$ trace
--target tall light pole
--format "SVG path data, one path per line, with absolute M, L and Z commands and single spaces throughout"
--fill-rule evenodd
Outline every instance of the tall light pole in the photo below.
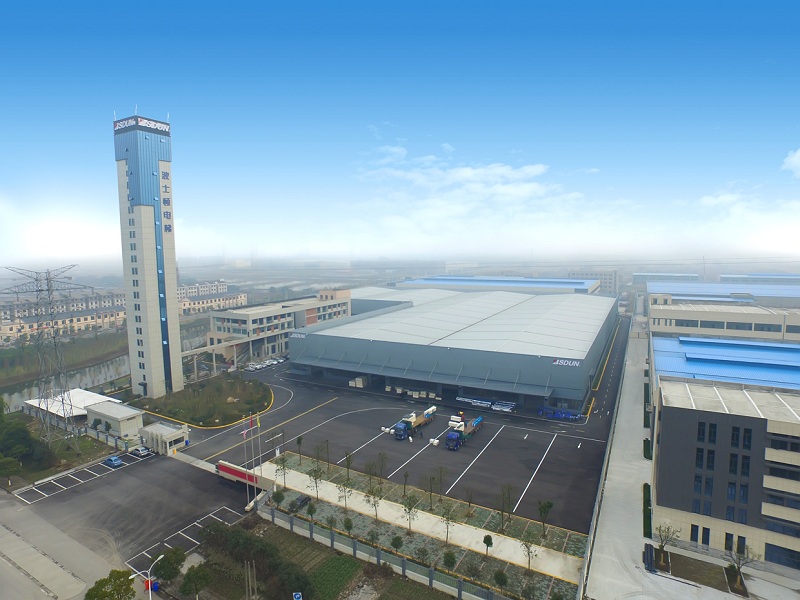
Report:
M 147 577 L 146 581 L 148 582 L 147 588 L 149 593 L 149 600 L 152 600 L 152 589 L 151 572 L 155 565 L 159 560 L 163 559 L 165 555 L 163 553 L 151 564 L 150 568 L 145 571 Z M 137 577 L 140 573 L 133 573 L 128 579 L 133 579 Z

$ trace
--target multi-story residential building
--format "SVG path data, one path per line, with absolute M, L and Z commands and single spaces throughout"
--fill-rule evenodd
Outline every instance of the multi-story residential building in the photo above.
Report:
M 209 296 L 226 294 L 228 291 L 228 286 L 227 282 L 221 281 L 215 282 L 208 282 L 186 285 L 180 285 L 177 289 L 178 299 L 180 300 L 197 296 Z
M 41 319 L 35 316 L 16 317 L 10 320 L 5 320 L 0 323 L 0 341 L 7 342 L 12 342 L 20 338 L 28 340 L 38 336 L 40 326 L 45 337 L 51 337 L 54 330 L 58 329 L 59 335 L 67 335 L 121 328 L 125 322 L 126 312 L 124 308 L 111 309 L 77 311 L 57 314 L 50 318 Z
M 700 338 L 653 338 L 651 346 L 651 439 L 653 443 L 652 495 L 654 528 L 665 522 L 682 529 L 681 539 L 700 548 L 741 552 L 747 545 L 765 560 L 800 570 L 800 355 L 800 345 L 795 344 Z
M 618 270 L 578 270 L 568 272 L 568 278 L 575 279 L 596 280 L 600 282 L 598 293 L 606 295 L 610 295 L 617 296 L 619 289 L 618 274 Z
M 123 291 L 106 290 L 102 291 L 75 291 L 69 295 L 55 294 L 53 305 L 46 310 L 52 309 L 52 314 L 63 314 L 83 311 L 116 307 L 125 308 L 125 295 Z M 33 316 L 37 315 L 37 303 L 34 295 L 21 295 L 11 299 L 7 299 L 0 304 L 0 321 L 6 321 Z
M 247 293 L 231 293 L 229 294 L 223 294 L 205 295 L 185 297 L 180 300 L 180 309 L 182 315 L 188 315 L 206 312 L 213 310 L 222 310 L 226 309 L 246 306 L 247 302 Z
M 183 388 L 175 250 L 175 221 L 171 157 L 170 124 L 138 116 L 133 116 L 114 122 L 114 143 L 117 172 L 123 264 L 125 282 L 129 351 L 133 389 L 145 396 L 156 398 Z
M 246 346 L 247 354 L 251 358 L 281 355 L 287 353 L 290 335 L 296 329 L 317 323 L 349 316 L 351 312 L 350 290 L 323 290 L 316 297 L 293 300 L 277 303 L 245 307 L 224 311 L 215 311 L 210 314 L 210 332 L 208 336 L 208 347 L 221 346 L 217 351 L 229 360 L 234 355 L 234 347 Z

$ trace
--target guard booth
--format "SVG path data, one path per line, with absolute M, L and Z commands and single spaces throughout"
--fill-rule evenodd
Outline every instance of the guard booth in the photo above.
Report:
M 143 444 L 151 449 L 155 453 L 163 455 L 173 454 L 177 452 L 179 448 L 189 444 L 189 428 L 185 425 L 169 424 L 162 422 L 158 422 L 139 429 L 139 435 Z

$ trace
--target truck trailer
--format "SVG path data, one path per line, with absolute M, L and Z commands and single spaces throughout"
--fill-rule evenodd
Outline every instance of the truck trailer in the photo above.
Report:
M 382 431 L 392 434 L 398 440 L 412 439 L 419 428 L 431 422 L 437 409 L 437 406 L 432 406 L 420 413 L 415 411 L 404 416 L 400 421 L 390 428 L 382 428 Z
M 453 429 L 446 436 L 445 443 L 446 447 L 451 450 L 457 450 L 476 432 L 481 428 L 484 420 L 483 416 L 477 417 L 469 421 L 466 420 L 462 412 L 457 415 L 452 416 L 448 424 Z

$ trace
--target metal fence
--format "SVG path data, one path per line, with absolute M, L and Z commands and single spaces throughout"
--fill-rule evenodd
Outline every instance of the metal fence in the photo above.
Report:
M 418 564 L 407 557 L 398 555 L 382 548 L 377 548 L 361 540 L 347 536 L 335 530 L 284 513 L 272 507 L 263 507 L 258 511 L 262 517 L 296 534 L 303 536 L 364 561 L 380 565 L 384 563 L 389 565 L 395 572 L 405 577 L 456 597 L 460 600 L 511 600 L 492 589 L 481 586 L 475 582 L 459 578 L 434 568 Z

